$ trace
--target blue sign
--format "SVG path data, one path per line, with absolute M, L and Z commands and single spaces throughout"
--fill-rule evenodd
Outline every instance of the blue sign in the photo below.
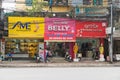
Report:
M 103 16 L 107 15 L 107 11 L 108 13 L 107 9 L 99 8 L 85 8 L 85 12 L 86 16 Z

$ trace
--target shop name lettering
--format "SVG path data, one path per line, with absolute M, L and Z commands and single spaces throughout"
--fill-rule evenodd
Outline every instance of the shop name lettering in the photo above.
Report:
M 15 27 L 20 26 L 20 29 L 24 29 L 28 30 L 32 29 L 30 27 L 30 22 L 27 22 L 23 24 L 23 23 L 19 21 L 13 25 L 12 29 L 17 28 Z
M 94 24 L 88 24 L 84 25 L 84 28 L 87 29 L 94 29 L 98 28 L 98 25 Z
M 65 21 L 63 22 L 55 21 L 52 23 L 57 24 L 67 24 L 69 23 Z
M 49 25 L 48 27 L 48 31 L 68 31 L 70 28 L 70 26 L 64 25 L 59 26 L 57 25 L 52 25 L 54 26 Z

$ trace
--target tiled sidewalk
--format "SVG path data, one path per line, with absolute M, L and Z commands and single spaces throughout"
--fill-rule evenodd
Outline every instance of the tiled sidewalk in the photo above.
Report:
M 94 61 L 87 61 L 73 62 L 55 62 L 41 63 L 37 63 L 34 61 L 26 61 L 22 60 L 24 61 L 10 61 L 12 62 L 8 61 L 4 61 L 0 63 L 0 67 L 120 67 L 120 62 L 115 62 L 111 64 L 108 62 L 102 62 L 96 61 L 98 62 Z

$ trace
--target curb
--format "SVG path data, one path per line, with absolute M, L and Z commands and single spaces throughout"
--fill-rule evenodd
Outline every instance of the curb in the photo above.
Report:
M 2 63 L 1 62 L 0 67 L 120 67 L 120 64 L 116 64 L 112 63 L 114 64 L 104 63 L 30 63 L 24 64 L 26 63 L 22 64 L 24 63 L 18 64 L 12 64 L 14 63 L 10 64 L 11 63 L 7 64 Z

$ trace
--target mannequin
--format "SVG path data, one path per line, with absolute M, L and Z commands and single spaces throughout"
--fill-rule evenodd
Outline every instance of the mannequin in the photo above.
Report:
M 76 42 L 74 46 L 73 45 L 74 56 L 75 58 L 73 59 L 76 59 L 76 55 L 78 51 L 78 46 Z
M 105 61 L 104 56 L 104 48 L 102 43 L 101 42 L 99 49 L 100 55 L 100 59 L 98 60 L 102 61 Z

